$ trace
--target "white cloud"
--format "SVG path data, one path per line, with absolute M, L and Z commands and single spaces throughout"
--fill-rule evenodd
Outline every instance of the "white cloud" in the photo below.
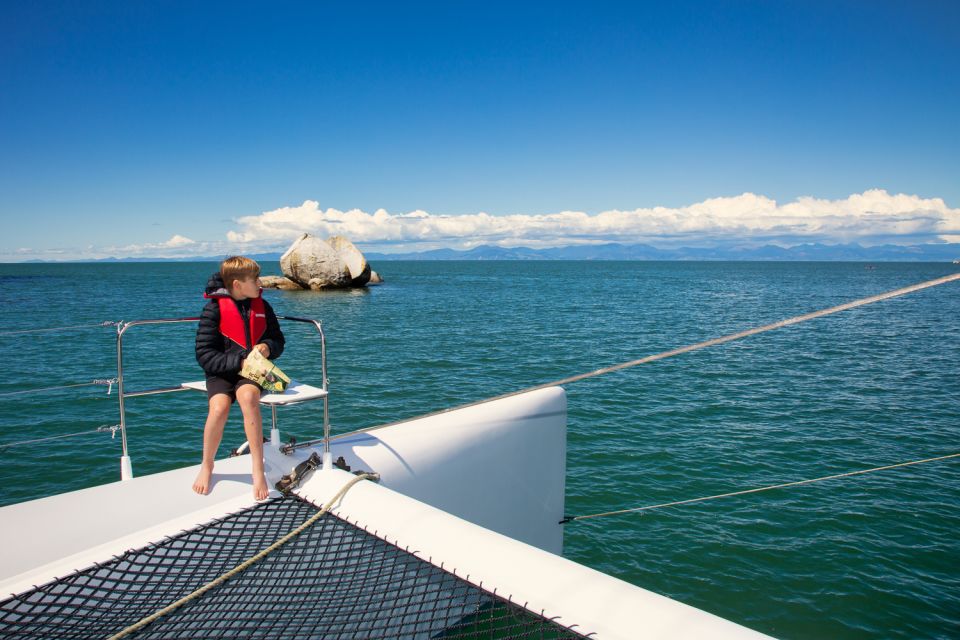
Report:
M 189 238 L 176 234 L 165 242 L 160 245 L 169 248 L 181 247 L 189 245 L 195 244 L 195 241 Z
M 57 260 L 136 257 L 183 258 L 285 250 L 296 237 L 305 232 L 320 236 L 345 235 L 365 250 L 412 251 L 444 247 L 467 249 L 480 245 L 547 247 L 610 242 L 651 244 L 658 247 L 779 244 L 788 247 L 807 242 L 877 244 L 917 244 L 935 242 L 960 242 L 960 209 L 950 208 L 940 198 L 924 198 L 877 189 L 835 200 L 802 197 L 784 204 L 754 193 L 709 199 L 680 208 L 658 207 L 605 211 L 593 214 L 580 211 L 496 216 L 482 212 L 460 215 L 438 215 L 419 210 L 394 214 L 381 209 L 369 213 L 359 210 L 321 209 L 317 201 L 307 201 L 296 207 L 285 207 L 234 220 L 235 226 L 222 241 L 197 241 L 178 233 L 161 242 L 75 248 L 0 248 L 0 261 L 18 261 L 35 258 Z
M 106 246 L 93 249 L 98 254 L 120 257 L 182 257 L 192 255 L 196 255 L 196 251 L 204 249 L 210 243 L 200 243 L 179 234 L 175 234 L 166 241 L 154 243 L 136 243 L 119 246 Z
M 680 208 L 659 207 L 606 211 L 595 214 L 575 211 L 541 214 L 490 215 L 484 212 L 451 216 L 417 211 L 393 215 L 382 209 L 371 214 L 360 210 L 321 209 L 317 201 L 307 201 L 297 207 L 286 207 L 237 219 L 238 228 L 227 233 L 228 241 L 246 246 L 275 247 L 286 245 L 303 232 L 321 236 L 340 234 L 365 245 L 402 245 L 406 248 L 426 248 L 440 246 L 465 248 L 483 244 L 541 247 L 607 242 L 648 243 L 659 246 L 770 243 L 792 245 L 807 242 L 858 242 L 862 244 L 938 242 L 960 233 L 960 209 L 950 209 L 941 198 L 925 199 L 915 195 L 895 194 L 876 189 L 835 201 L 805 197 L 783 204 L 752 192 L 733 197 L 718 197 Z
M 225 255 L 230 251 L 226 242 L 197 242 L 183 235 L 175 234 L 166 241 L 154 243 L 138 243 L 123 245 L 111 245 L 105 246 L 87 245 L 81 248 L 20 248 L 9 252 L 0 248 L 0 262 L 10 258 L 16 261 L 26 259 L 56 260 L 99 259 L 114 257 L 119 258 L 137 257 L 146 258 L 185 258 L 204 255 Z

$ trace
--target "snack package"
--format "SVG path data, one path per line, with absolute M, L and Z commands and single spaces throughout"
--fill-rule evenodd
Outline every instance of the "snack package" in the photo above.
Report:
M 259 350 L 254 349 L 246 359 L 240 372 L 241 376 L 257 383 L 266 391 L 279 393 L 285 391 L 291 380 L 272 362 L 262 355 Z

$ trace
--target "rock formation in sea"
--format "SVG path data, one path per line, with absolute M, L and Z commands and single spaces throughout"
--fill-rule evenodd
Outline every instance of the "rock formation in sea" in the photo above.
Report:
M 327 242 L 334 249 L 341 260 L 347 267 L 351 279 L 350 286 L 365 286 L 370 279 L 371 273 L 371 268 L 362 253 L 344 236 L 331 236 Z
M 276 288 L 284 290 L 300 290 L 303 288 L 297 283 L 283 276 L 261 276 L 260 280 L 262 288 Z
M 280 262 L 284 277 L 276 276 L 261 276 L 262 286 L 266 288 L 277 288 L 290 290 L 305 289 L 320 290 L 356 287 L 382 283 L 382 278 L 372 270 L 366 259 L 350 240 L 343 236 L 333 236 L 325 240 L 303 233 L 281 257 Z

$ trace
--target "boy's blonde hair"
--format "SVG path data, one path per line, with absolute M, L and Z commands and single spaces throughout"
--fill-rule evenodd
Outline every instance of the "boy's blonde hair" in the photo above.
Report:
M 242 280 L 252 277 L 259 277 L 260 271 L 260 267 L 258 263 L 252 259 L 241 256 L 233 256 L 225 259 L 220 266 L 220 272 L 223 281 L 228 290 L 232 290 L 235 280 Z

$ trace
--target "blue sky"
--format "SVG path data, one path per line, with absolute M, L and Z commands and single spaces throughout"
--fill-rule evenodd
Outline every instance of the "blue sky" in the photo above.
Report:
M 0 260 L 180 251 L 202 253 L 285 245 L 293 233 L 343 229 L 369 247 L 465 246 L 482 242 L 531 245 L 549 235 L 553 244 L 610 240 L 708 243 L 719 238 L 782 242 L 890 239 L 906 224 L 905 241 L 953 239 L 960 231 L 960 2 L 804 2 L 564 3 L 286 3 L 6 3 L 0 25 L 0 209 L 4 226 Z M 615 220 L 630 232 L 598 223 L 603 212 L 628 212 Z M 555 217 L 565 211 L 589 218 L 574 228 Z M 514 235 L 503 232 L 502 216 L 514 216 Z

